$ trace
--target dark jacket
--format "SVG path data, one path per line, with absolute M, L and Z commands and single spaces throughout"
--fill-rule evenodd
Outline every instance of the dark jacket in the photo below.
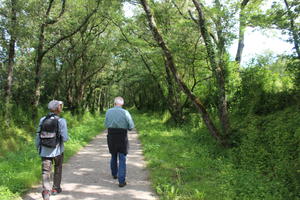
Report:
M 108 128 L 107 140 L 109 151 L 112 154 L 121 153 L 128 154 L 128 151 L 129 145 L 127 131 L 126 129 L 116 128 Z

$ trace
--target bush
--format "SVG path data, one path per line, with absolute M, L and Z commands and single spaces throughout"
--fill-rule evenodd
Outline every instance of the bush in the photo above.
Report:
M 293 104 L 297 104 L 300 98 L 293 85 L 291 79 L 286 71 L 280 73 L 272 71 L 266 67 L 254 66 L 256 67 L 250 67 L 244 70 L 241 74 L 241 85 L 235 96 L 230 104 L 233 109 L 234 107 L 234 112 L 238 112 L 243 115 L 251 113 L 258 114 L 267 114 L 282 110 L 288 107 Z
M 256 171 L 270 181 L 276 183 L 278 186 L 276 190 L 281 192 L 281 194 L 286 194 L 291 199 L 296 198 L 295 191 L 299 191 L 300 187 L 300 174 L 299 170 L 300 166 L 300 136 L 299 121 L 300 115 L 298 106 L 294 106 L 267 116 L 248 116 L 243 122 L 235 121 L 240 123 L 234 125 L 238 127 L 241 140 L 240 142 L 240 146 L 235 149 L 236 162 L 240 168 L 252 171 Z

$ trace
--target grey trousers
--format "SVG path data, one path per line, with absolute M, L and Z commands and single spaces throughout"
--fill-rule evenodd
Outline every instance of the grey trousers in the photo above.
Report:
M 62 188 L 60 187 L 62 175 L 62 167 L 64 155 L 63 154 L 52 158 L 42 157 L 42 182 L 43 190 L 51 191 L 51 189 L 58 189 Z M 53 181 L 53 185 L 51 188 L 51 173 L 53 162 L 54 164 L 54 172 Z

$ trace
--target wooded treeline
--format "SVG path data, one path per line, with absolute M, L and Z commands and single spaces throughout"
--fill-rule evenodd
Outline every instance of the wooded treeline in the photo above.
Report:
M 2 3 L 1 14 L 2 22 L 1 26 L 2 40 L 1 39 L 2 55 L 1 81 L 2 91 L 1 96 L 5 101 L 1 106 L 9 115 L 11 107 L 17 105 L 22 111 L 25 107 L 34 117 L 40 104 L 44 105 L 49 99 L 56 98 L 64 100 L 66 106 L 74 112 L 79 112 L 88 105 L 93 111 L 94 104 L 100 105 L 100 98 L 104 98 L 106 94 L 105 89 L 105 85 L 109 85 L 111 77 L 101 73 L 112 64 L 111 58 L 116 44 L 113 40 L 117 37 L 113 35 L 113 28 L 108 29 L 109 25 L 109 21 L 106 17 L 111 10 L 115 12 L 120 9 L 120 3 L 97 1 L 21 1 L 17 0 L 15 1 L 5 1 Z M 113 72 L 113 68 L 109 71 Z
M 65 108 L 75 114 L 81 114 L 86 111 L 94 113 L 102 112 L 111 105 L 113 97 L 117 95 L 125 96 L 126 107 L 134 107 L 139 110 L 169 112 L 172 121 L 179 125 L 190 121 L 193 113 L 207 127 L 208 131 L 218 143 L 225 147 L 233 147 L 240 142 L 235 120 L 250 115 L 266 115 L 299 104 L 300 72 L 300 28 L 299 19 L 300 3 L 296 0 L 271 0 L 272 3 L 259 0 L 224 1 L 220 0 L 207 1 L 193 0 L 143 0 L 137 1 L 69 0 L 1 0 L 0 7 L 0 59 L 1 63 L 0 74 L 0 107 L 3 123 L 1 131 L 4 136 L 5 126 L 23 122 L 36 121 L 39 114 L 39 108 L 43 110 L 51 99 L 64 100 Z M 289 55 L 279 55 L 268 53 L 258 56 L 242 67 L 245 31 L 249 27 L 265 30 L 279 30 L 289 37 L 289 41 L 294 47 Z M 126 2 L 136 6 L 135 15 L 131 17 L 126 17 L 122 8 Z M 236 39 L 238 43 L 235 55 L 229 55 L 229 48 Z M 299 138 L 295 137 L 295 145 L 299 143 Z M 295 172 L 297 166 L 291 171 Z
M 289 80 L 289 84 L 284 83 L 282 87 L 273 87 L 278 91 L 297 90 L 299 74 L 297 65 L 299 61 L 299 5 L 298 1 L 274 0 L 271 9 L 264 10 L 265 5 L 263 1 L 232 1 L 228 3 L 216 0 L 210 4 L 198 1 L 150 1 L 130 2 L 139 7 L 134 17 L 126 18 L 122 9 L 122 2 L 116 1 L 57 1 L 53 0 L 42 1 L 3 0 L 1 4 L 1 99 L 2 97 L 1 109 L 6 116 L 10 114 L 12 107 L 18 107 L 23 110 L 27 109 L 35 116 L 39 105 L 43 105 L 53 98 L 62 99 L 70 111 L 79 113 L 86 109 L 92 111 L 105 109 L 115 94 L 126 95 L 127 105 L 134 105 L 139 109 L 167 109 L 178 124 L 184 121 L 185 109 L 196 108 L 213 136 L 221 142 L 226 142 L 229 136 L 230 128 L 229 110 L 234 98 L 242 98 L 236 94 L 240 89 L 243 76 L 252 67 L 263 65 L 267 69 L 266 63 L 261 63 L 259 56 L 246 69 L 240 67 L 244 45 L 244 32 L 247 27 L 255 27 L 267 29 L 278 29 L 290 36 L 289 40 L 294 46 L 294 54 L 275 57 L 268 55 L 260 55 L 270 58 L 268 62 L 272 65 L 277 65 L 278 81 Z M 228 49 L 235 39 L 239 40 L 235 61 L 228 55 Z M 221 126 L 221 130 L 213 119 L 215 111 Z

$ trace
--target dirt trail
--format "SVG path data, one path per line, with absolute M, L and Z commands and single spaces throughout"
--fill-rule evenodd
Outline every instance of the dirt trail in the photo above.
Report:
M 153 200 L 158 199 L 150 185 L 151 185 L 148 178 L 148 173 L 145 167 L 145 162 L 143 158 L 140 142 L 138 140 L 136 131 L 129 131 L 129 137 L 130 149 L 127 158 L 127 185 L 119 189 L 117 180 L 114 180 L 111 176 L 109 167 L 110 155 L 108 151 L 106 139 L 106 133 L 100 134 L 88 145 L 82 149 L 66 163 L 63 165 L 63 173 L 62 186 L 63 192 L 55 196 L 51 196 L 51 200 L 130 200 Z M 41 187 L 33 188 L 31 192 L 24 196 L 23 200 L 42 200 L 41 193 Z

